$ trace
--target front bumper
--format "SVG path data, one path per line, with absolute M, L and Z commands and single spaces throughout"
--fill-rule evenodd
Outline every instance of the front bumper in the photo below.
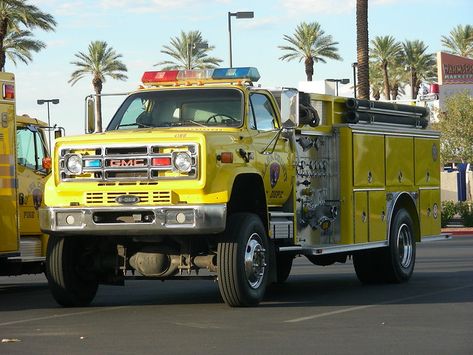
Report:
M 93 235 L 140 236 L 144 235 L 209 234 L 219 233 L 225 230 L 226 216 L 226 204 L 211 204 L 211 205 L 143 207 L 102 207 L 92 208 L 76 207 L 64 208 L 48 207 L 39 209 L 40 227 L 43 232 L 51 235 L 55 234 L 66 235 Z

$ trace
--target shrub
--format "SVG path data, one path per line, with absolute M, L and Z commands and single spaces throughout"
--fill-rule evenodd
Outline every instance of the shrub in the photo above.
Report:
M 442 227 L 446 227 L 448 222 L 453 218 L 457 211 L 455 202 L 453 201 L 442 201 L 441 206 L 442 204 L 441 217 L 441 225 Z
M 466 227 L 472 227 L 473 225 L 473 215 L 472 206 L 470 202 L 458 202 L 456 206 L 457 210 L 457 212 L 461 217 L 463 220 L 463 225 Z

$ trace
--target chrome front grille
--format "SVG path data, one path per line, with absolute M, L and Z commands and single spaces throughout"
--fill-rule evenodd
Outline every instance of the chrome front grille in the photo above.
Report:
M 117 198 L 124 195 L 131 195 L 136 196 L 139 200 L 136 204 L 165 204 L 172 203 L 172 191 L 138 191 L 134 192 L 132 191 L 130 192 L 85 192 L 85 199 L 86 205 L 103 205 L 118 204 Z
M 115 181 L 177 180 L 198 178 L 199 151 L 197 143 L 170 143 L 168 144 L 130 145 L 96 146 L 70 147 L 62 147 L 60 151 L 59 171 L 60 181 L 98 181 L 102 182 Z M 181 152 L 187 152 L 191 157 L 192 163 L 189 172 L 179 172 L 173 164 L 175 156 Z M 66 167 L 67 158 L 74 154 L 80 155 L 82 159 L 82 172 L 77 175 L 72 174 Z

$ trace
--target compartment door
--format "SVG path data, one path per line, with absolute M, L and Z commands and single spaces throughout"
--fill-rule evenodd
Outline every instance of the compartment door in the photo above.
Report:
M 411 137 L 392 137 L 386 136 L 386 186 L 410 186 L 414 184 L 414 139 Z
M 385 151 L 384 136 L 365 134 L 353 134 L 354 178 L 354 187 L 366 187 L 370 188 L 375 187 L 385 187 Z
M 433 189 L 431 190 L 420 190 L 419 196 L 420 202 L 420 222 L 421 236 L 426 236 L 439 235 L 441 231 L 440 199 L 440 189 Z
M 354 221 L 355 239 L 355 243 L 364 243 L 368 242 L 368 235 L 369 231 L 368 226 L 368 194 L 365 190 L 361 192 L 354 192 Z
M 439 139 L 429 138 L 415 138 L 415 183 L 419 186 L 439 186 L 440 182 L 440 160 L 439 156 L 440 152 L 439 143 Z
M 386 240 L 387 236 L 386 223 L 386 191 L 368 191 L 369 201 L 369 240 L 370 242 Z

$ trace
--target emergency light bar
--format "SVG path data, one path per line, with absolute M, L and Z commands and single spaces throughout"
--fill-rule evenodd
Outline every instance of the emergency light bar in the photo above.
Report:
M 253 67 L 242 67 L 238 68 L 219 68 L 213 69 L 191 70 L 180 70 L 158 71 L 153 71 L 145 72 L 142 77 L 142 83 L 168 83 L 184 81 L 207 80 L 205 81 L 216 80 L 222 81 L 227 80 L 248 80 L 254 82 L 258 81 L 260 77 L 258 70 Z

